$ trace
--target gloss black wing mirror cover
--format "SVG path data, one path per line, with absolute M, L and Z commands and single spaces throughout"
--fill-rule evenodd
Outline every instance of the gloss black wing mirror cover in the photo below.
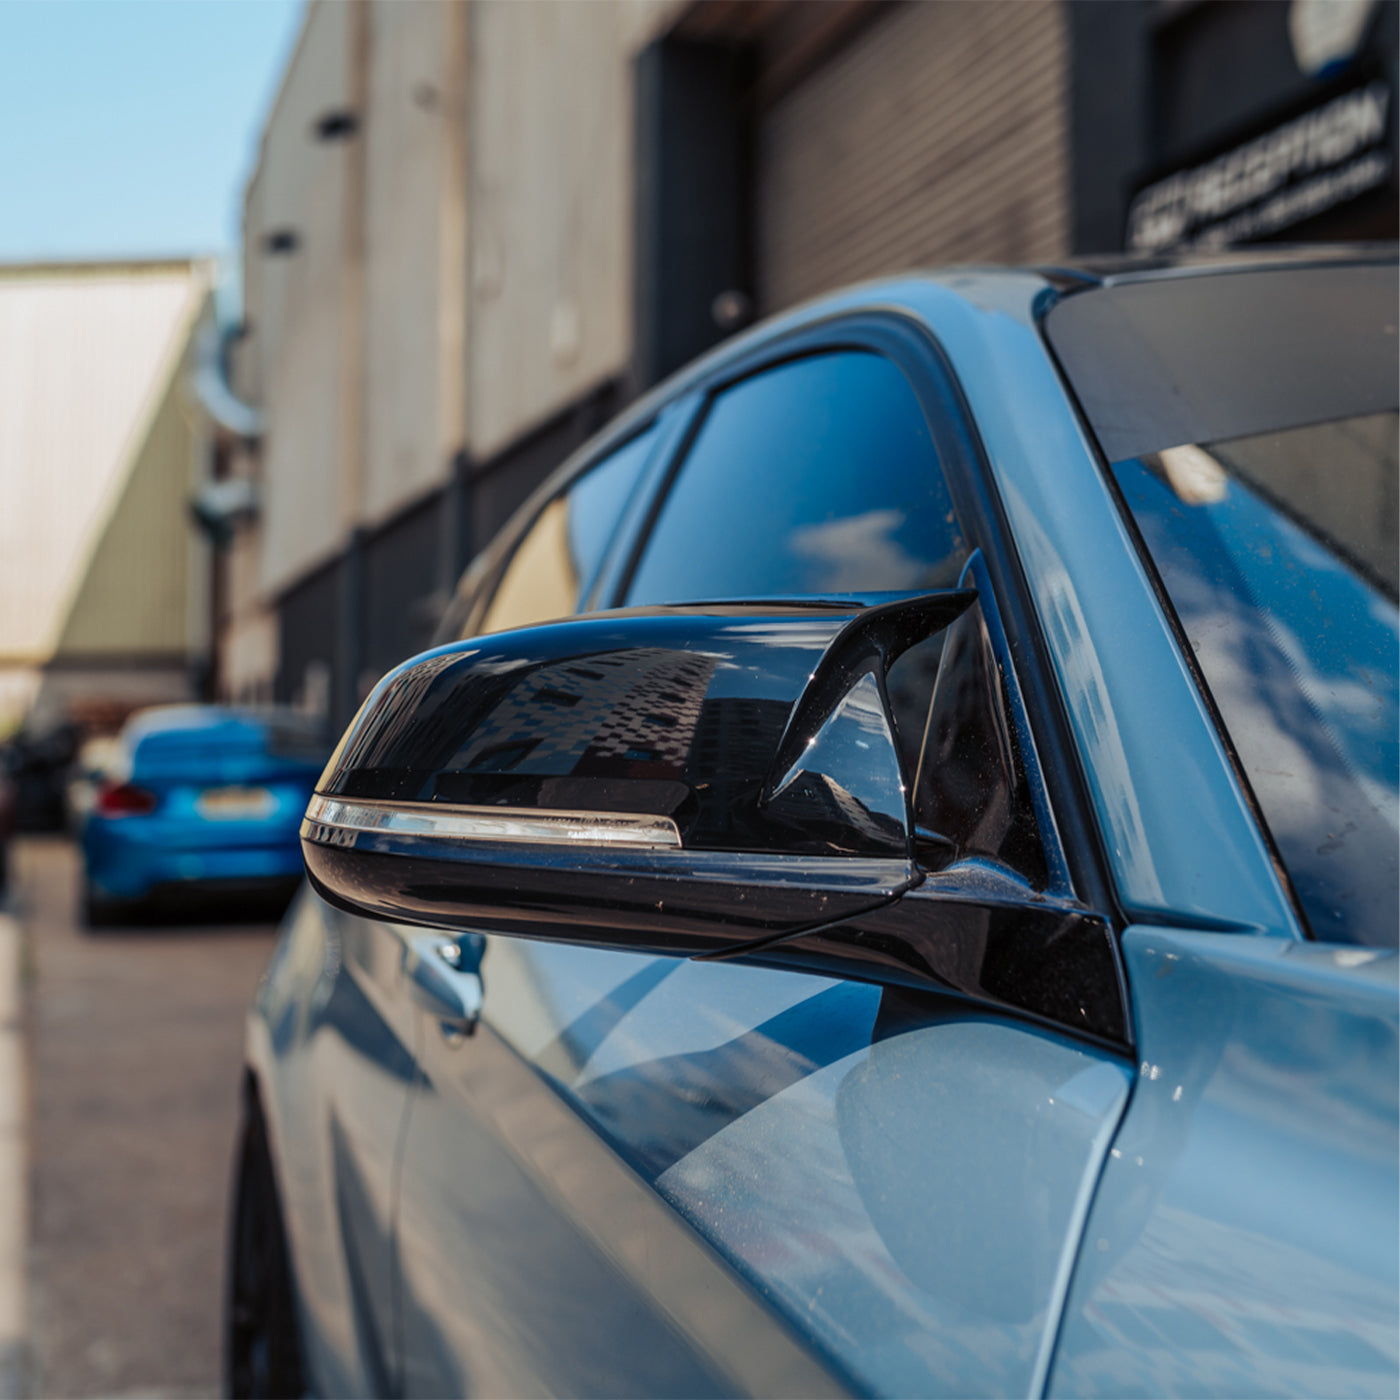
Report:
M 308 875 L 325 899 L 354 913 L 441 928 L 481 930 L 655 953 L 771 962 L 982 995 L 994 977 L 993 999 L 1115 1039 L 1115 1021 L 1059 1015 L 1044 996 L 1043 946 L 1088 942 L 1097 963 L 1112 964 L 1105 927 L 1065 901 L 1046 897 L 997 857 L 1011 848 L 948 811 L 952 838 L 934 836 L 947 866 L 930 877 L 941 909 L 928 934 L 890 939 L 872 919 L 926 879 L 930 833 L 915 826 L 910 801 L 924 749 L 940 764 L 958 757 L 939 735 L 992 723 L 979 711 L 1003 699 L 990 661 L 970 671 L 958 658 L 987 631 L 975 588 L 879 603 L 733 603 L 606 613 L 457 644 L 409 661 L 381 681 L 350 726 L 322 776 L 301 831 Z M 949 638 L 939 690 L 921 734 L 897 733 L 887 685 L 891 668 L 915 645 L 942 634 Z M 963 788 L 985 786 L 988 811 L 1018 806 L 1004 763 L 962 760 Z M 1004 737 L 973 745 L 975 754 L 1016 747 Z
M 610 613 L 480 639 L 417 657 L 385 678 L 366 702 L 326 768 L 302 830 L 308 873 L 329 900 L 358 912 L 438 926 L 482 928 L 692 955 L 837 921 L 889 901 L 916 879 L 907 791 L 884 691 L 887 668 L 911 644 L 949 624 L 976 599 L 969 589 L 881 604 L 722 604 Z

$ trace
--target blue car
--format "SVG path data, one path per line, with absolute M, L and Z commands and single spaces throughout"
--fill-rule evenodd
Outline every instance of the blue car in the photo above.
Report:
M 1400 1103 L 1397 410 L 1396 251 L 1334 250 L 1004 272 L 959 270 L 867 285 L 796 310 L 734 339 L 636 404 L 547 482 L 464 579 L 432 650 L 385 676 L 339 743 L 301 827 L 310 883 L 292 908 L 249 1020 L 228 1291 L 228 1388 L 232 1395 L 1392 1396 L 1400 1383 Z
M 205 706 L 168 706 L 138 712 L 121 732 L 117 755 L 82 826 L 83 911 L 89 927 L 115 922 L 153 904 L 187 902 L 190 896 L 230 897 L 285 904 L 303 873 L 297 826 L 328 751 L 314 726 L 292 712 Z

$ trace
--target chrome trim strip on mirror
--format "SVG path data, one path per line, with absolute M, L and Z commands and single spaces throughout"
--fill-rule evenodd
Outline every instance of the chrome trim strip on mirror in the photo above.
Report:
M 356 834 L 380 832 L 459 841 L 518 842 L 544 844 L 640 848 L 681 848 L 680 830 L 671 818 L 645 814 L 529 809 L 409 802 L 356 801 L 313 795 L 300 830 L 303 838 L 328 844 L 344 844 Z

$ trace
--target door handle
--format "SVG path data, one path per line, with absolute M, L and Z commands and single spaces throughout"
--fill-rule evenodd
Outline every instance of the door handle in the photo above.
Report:
M 413 937 L 405 944 L 404 965 L 416 1003 L 438 1020 L 445 1036 L 457 1039 L 474 1034 L 479 1021 L 484 997 L 484 986 L 478 969 L 479 953 L 463 946 L 467 936 L 456 938 L 440 933 Z

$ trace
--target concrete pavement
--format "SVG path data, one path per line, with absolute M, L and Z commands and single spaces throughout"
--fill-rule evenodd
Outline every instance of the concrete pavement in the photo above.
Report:
M 26 1392 L 26 1345 L 28 1330 L 26 1259 L 28 1197 L 26 1147 L 27 1091 L 22 1021 L 20 928 L 13 919 L 0 912 L 0 1400 L 19 1400 Z
M 245 1014 L 272 948 L 275 931 L 270 925 L 171 925 L 86 931 L 76 921 L 78 860 L 66 840 L 32 838 L 17 843 L 15 913 L 23 925 L 29 1094 L 28 1136 L 6 1132 L 15 1037 L 6 1051 L 6 946 L 0 929 L 0 1343 L 9 1327 L 28 1339 L 29 1396 L 193 1396 L 218 1394 L 225 1234 Z M 5 1202 L 28 1194 L 28 1219 L 3 1216 Z M 6 1190 L 6 1170 L 24 1176 L 26 1155 L 30 1192 Z M 27 1228 L 28 1280 L 5 1262 L 24 1250 Z

